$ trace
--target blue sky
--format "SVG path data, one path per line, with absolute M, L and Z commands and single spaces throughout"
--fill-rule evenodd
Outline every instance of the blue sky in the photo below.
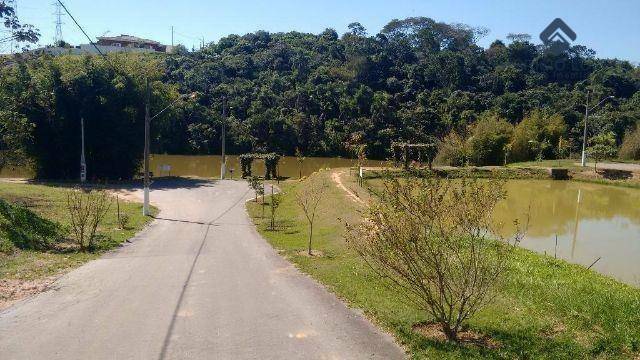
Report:
M 627 59 L 635 63 L 640 62 L 640 0 L 580 1 L 521 1 L 513 0 L 473 1 L 395 0 L 391 1 L 371 0 L 329 0 L 313 1 L 271 0 L 262 1 L 252 0 L 235 1 L 203 0 L 157 1 L 147 0 L 65 0 L 65 4 L 92 37 L 99 36 L 109 31 L 109 36 L 124 33 L 153 39 L 166 43 L 171 43 L 171 25 L 175 27 L 175 41 L 190 48 L 204 38 L 206 42 L 217 41 L 221 36 L 264 30 L 275 32 L 292 30 L 317 33 L 330 26 L 340 33 L 345 32 L 349 23 L 357 21 L 364 25 L 371 34 L 376 34 L 390 19 L 414 16 L 425 16 L 446 22 L 457 22 L 489 28 L 490 32 L 479 44 L 486 46 L 495 39 L 504 39 L 509 32 L 531 34 L 536 42 L 541 31 L 556 17 L 562 18 L 578 35 L 576 42 L 596 50 L 599 57 Z M 42 31 L 42 43 L 50 43 L 55 30 L 52 0 L 17 0 L 19 16 L 25 22 L 34 24 Z M 74 44 L 86 42 L 71 20 L 66 16 L 63 31 L 64 39 Z

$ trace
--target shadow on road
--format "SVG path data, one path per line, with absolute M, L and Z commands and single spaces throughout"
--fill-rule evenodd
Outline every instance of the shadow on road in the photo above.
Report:
M 151 189 L 163 190 L 180 189 L 188 189 L 214 185 L 218 181 L 214 179 L 179 177 L 163 177 L 153 179 L 151 185 Z M 143 185 L 142 180 L 132 180 L 130 181 L 98 182 L 88 182 L 82 185 L 83 188 L 90 189 L 119 190 L 130 190 L 141 189 Z M 26 181 L 31 184 L 63 188 L 72 188 L 80 186 L 79 182 L 71 181 L 49 180 L 40 180 L 32 179 Z

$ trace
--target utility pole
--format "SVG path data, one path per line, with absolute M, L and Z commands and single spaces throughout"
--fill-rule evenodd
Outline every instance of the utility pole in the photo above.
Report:
M 581 166 L 584 167 L 586 166 L 586 145 L 587 139 L 586 141 L 587 133 L 587 124 L 589 112 L 589 104 L 590 94 L 589 90 L 587 90 L 587 94 L 585 108 L 585 115 L 583 133 L 582 155 L 581 158 Z
M 605 97 L 596 105 L 590 108 L 589 109 L 590 97 L 590 93 L 588 89 L 587 94 L 587 100 L 585 106 L 585 114 L 583 134 L 582 155 L 581 164 L 582 168 L 586 166 L 586 154 L 587 132 L 587 123 L 589 114 L 593 111 L 597 111 L 598 107 L 606 101 L 615 98 L 614 96 L 609 96 Z
M 150 89 L 149 80 L 147 77 L 146 82 L 146 89 L 145 112 L 144 135 L 145 136 L 144 147 L 144 194 L 143 215 L 146 216 L 150 215 L 149 208 L 149 188 L 150 184 L 149 171 L 149 158 L 150 136 Z
M 171 26 L 171 45 L 173 48 L 174 44 L 174 28 L 175 27 Z
M 85 157 L 85 143 L 84 124 L 84 120 L 82 116 L 81 118 L 81 149 L 80 170 L 80 179 L 81 183 L 85 183 L 86 181 L 86 177 L 87 173 Z
M 222 110 L 222 120 L 221 147 L 222 151 L 221 156 L 221 170 L 220 179 L 224 179 L 226 174 L 226 161 L 225 148 L 226 136 L 225 129 L 227 114 L 227 102 L 226 97 L 223 97 Z

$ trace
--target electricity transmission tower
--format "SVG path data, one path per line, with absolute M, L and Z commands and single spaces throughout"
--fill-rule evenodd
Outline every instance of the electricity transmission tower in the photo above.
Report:
M 59 44 L 59 42 L 63 41 L 62 28 L 63 23 L 62 20 L 62 16 L 64 16 L 62 9 L 61 4 L 57 2 L 53 3 L 53 4 L 55 8 L 54 14 L 55 18 L 55 26 L 56 26 L 54 38 L 53 40 L 55 45 Z

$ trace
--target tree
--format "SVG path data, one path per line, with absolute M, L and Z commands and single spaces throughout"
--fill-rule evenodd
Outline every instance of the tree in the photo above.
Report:
M 593 137 L 589 140 L 590 145 L 587 150 L 588 154 L 594 161 L 594 171 L 597 171 L 597 163 L 603 160 L 611 158 L 615 156 L 617 151 L 616 150 L 615 134 L 612 132 L 606 132 L 597 135 Z
M 312 247 L 313 227 L 317 210 L 320 203 L 324 197 L 328 186 L 325 178 L 321 175 L 316 175 L 311 177 L 301 184 L 302 188 L 296 192 L 296 201 L 304 213 L 309 225 L 308 250 L 308 255 L 312 256 Z
M 468 145 L 468 141 L 456 131 L 452 131 L 439 143 L 438 152 L 435 158 L 435 163 L 452 166 L 467 166 L 469 158 L 471 152 Z
M 422 179 L 410 178 L 401 180 L 395 179 L 387 180 L 379 200 L 374 202 L 365 213 L 365 220 L 359 225 L 347 225 L 348 232 L 346 238 L 348 245 L 360 254 L 379 276 L 390 279 L 397 289 L 419 308 L 423 309 L 441 325 L 444 333 L 449 340 L 456 341 L 459 330 L 467 320 L 492 299 L 498 283 L 504 275 L 512 245 L 491 238 L 499 238 L 491 218 L 492 210 L 505 196 L 502 182 L 495 181 L 464 180 L 457 182 L 434 178 Z
M 281 203 L 281 195 L 278 193 L 274 193 L 274 188 L 272 184 L 271 188 L 270 205 L 270 230 L 275 230 L 276 214 L 276 212 Z
M 627 160 L 640 160 L 640 125 L 636 125 L 635 130 L 628 132 L 625 136 L 621 146 L 619 150 L 619 158 Z
M 255 201 L 257 204 L 258 200 L 258 196 L 264 194 L 264 185 L 260 178 L 256 176 L 252 176 L 249 180 L 249 183 L 250 187 L 254 190 L 255 196 Z
M 513 134 L 513 126 L 504 119 L 492 114 L 484 114 L 472 127 L 470 139 L 468 139 L 469 147 L 471 153 L 470 157 L 475 164 L 479 166 L 490 165 L 498 165 L 502 163 L 505 157 L 505 151 L 506 147 L 511 141 Z
M 560 140 L 566 132 L 566 125 L 561 114 L 553 114 L 549 115 L 539 110 L 535 110 L 528 115 L 515 127 L 511 144 L 511 148 L 510 157 L 515 161 L 523 161 L 549 159 L 557 158 L 558 145 Z
M 31 25 L 27 24 L 21 24 L 16 15 L 15 9 L 7 4 L 4 0 L 0 4 L 0 20 L 4 25 L 11 33 L 11 36 L 0 38 L 0 44 L 13 41 L 18 42 L 36 43 L 40 36 L 39 31 Z

